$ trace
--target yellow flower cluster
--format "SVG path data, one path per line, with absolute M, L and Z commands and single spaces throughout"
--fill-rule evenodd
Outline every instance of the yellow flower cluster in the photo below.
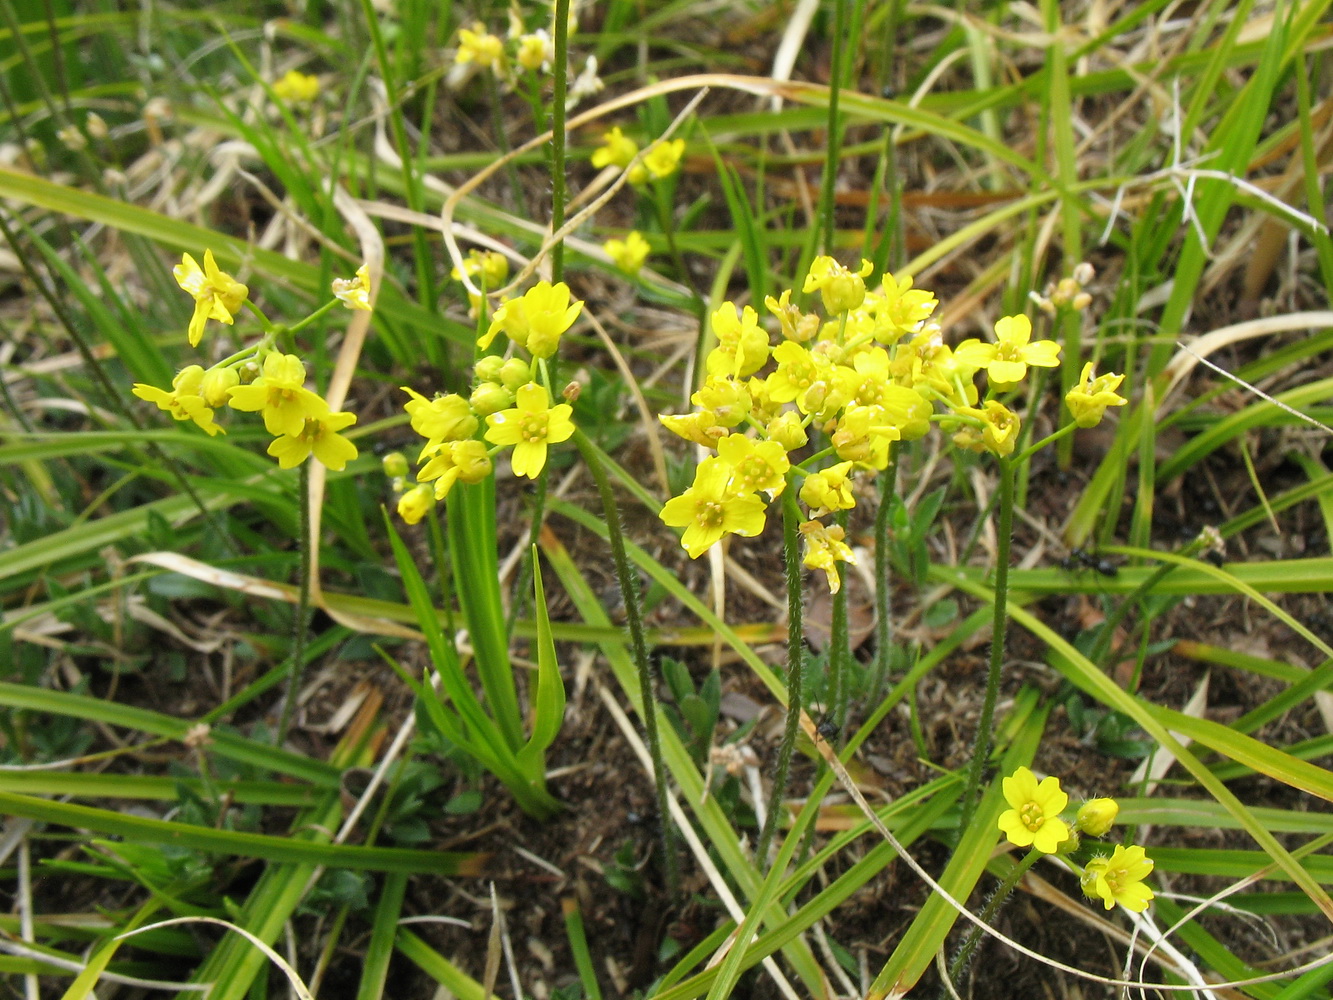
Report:
M 1026 315 L 1006 316 L 995 324 L 995 341 L 972 339 L 950 348 L 932 317 L 938 302 L 928 290 L 913 288 L 911 278 L 885 274 L 876 289 L 866 286 L 873 266 L 865 260 L 852 269 L 828 256 L 815 259 L 801 288 L 806 295 L 818 292 L 824 315 L 795 306 L 790 289 L 764 302 L 779 336 L 776 344 L 755 310 L 725 302 L 710 318 L 716 345 L 705 358 L 706 379 L 691 398 L 696 410 L 659 418 L 675 434 L 718 453 L 700 463 L 693 486 L 663 506 L 662 521 L 683 530 L 682 544 L 696 558 L 727 534 L 751 536 L 763 531 L 766 505 L 760 494 L 775 499 L 789 479 L 797 483 L 809 518 L 800 528 L 805 544 L 805 566 L 826 572 L 831 590 L 839 589 L 838 563 L 854 561 L 841 527 L 820 521 L 828 513 L 853 509 L 855 476 L 887 468 L 893 443 L 920 439 L 938 422 L 959 447 L 1009 457 L 1019 439 L 1020 418 L 998 397 L 1015 389 L 1033 367 L 1057 367 L 1060 348 L 1054 341 L 1032 340 L 1032 326 Z M 1124 400 L 1114 394 L 1119 375 L 1090 381 L 1090 368 L 1068 399 L 1079 426 Z M 614 129 L 598 153 L 605 164 L 622 164 L 634 151 Z M 822 449 L 800 462 L 792 454 L 813 440 Z M 983 400 L 975 380 L 984 371 L 989 389 Z
M 402 387 L 411 399 L 404 405 L 414 431 L 427 441 L 416 459 L 422 464 L 410 489 L 404 475 L 396 476 L 403 491 L 397 505 L 398 514 L 409 523 L 418 523 L 458 482 L 477 483 L 491 474 L 493 457 L 504 447 L 512 447 L 511 466 L 516 475 L 535 479 L 546 465 L 549 446 L 566 441 L 574 434 L 571 404 L 563 402 L 553 405 L 546 377 L 546 360 L 556 352 L 561 338 L 580 314 L 584 303 L 572 300 L 568 285 L 542 281 L 517 298 L 500 304 L 478 345 L 487 350 L 501 332 L 533 358 L 482 356 L 475 368 L 476 383 L 468 399 L 456 393 L 428 399 L 409 387 Z M 503 283 L 509 268 L 499 254 L 472 255 L 463 266 L 469 276 L 480 276 L 486 288 Z M 484 419 L 485 429 L 480 440 L 476 436 Z
M 664 180 L 678 170 L 685 148 L 685 141 L 681 139 L 667 141 L 657 140 L 650 145 L 641 160 L 631 167 L 631 163 L 639 153 L 639 147 L 633 140 L 625 136 L 619 127 L 614 127 L 602 135 L 602 145 L 594 150 L 591 156 L 591 164 L 596 168 L 615 167 L 621 169 L 630 167 L 628 181 L 637 187 L 642 187 L 652 180 Z
M 132 387 L 133 394 L 171 414 L 176 421 L 192 421 L 211 436 L 226 432 L 215 420 L 215 410 L 226 406 L 235 410 L 260 413 L 268 432 L 275 437 L 266 451 L 285 469 L 296 467 L 312 455 L 328 468 L 338 471 L 359 454 L 355 446 L 340 433 L 357 421 L 351 412 L 335 412 L 321 396 L 305 387 L 306 371 L 300 357 L 274 349 L 271 335 L 206 370 L 200 364 L 187 366 L 173 379 L 171 391 L 139 382 Z M 190 344 L 197 347 L 207 319 L 216 319 L 231 325 L 249 289 L 217 268 L 211 250 L 206 250 L 202 270 L 188 253 L 174 271 L 178 284 L 195 299 L 195 311 L 189 327 Z M 354 279 L 334 281 L 334 294 L 350 308 L 368 309 L 368 277 L 364 264 Z
M 1105 835 L 1115 822 L 1120 806 L 1111 798 L 1096 798 L 1085 802 L 1078 810 L 1072 826 L 1059 815 L 1068 807 L 1068 795 L 1061 789 L 1059 779 L 1051 775 L 1038 782 L 1031 770 L 1021 766 L 1011 775 L 1003 779 L 1002 790 L 1009 808 L 1000 815 L 997 825 L 1011 844 L 1020 847 L 1030 847 L 1042 853 L 1068 855 L 1080 846 L 1079 833 L 1096 838 Z M 1109 911 L 1117 903 L 1134 912 L 1143 912 L 1155 894 L 1143 883 L 1154 867 L 1142 847 L 1117 845 L 1111 855 L 1094 857 L 1087 863 L 1080 877 L 1082 890 L 1088 898 L 1101 900 Z

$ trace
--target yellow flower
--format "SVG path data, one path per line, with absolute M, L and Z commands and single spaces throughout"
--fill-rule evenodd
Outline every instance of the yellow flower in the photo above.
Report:
M 451 277 L 455 280 L 461 280 L 464 273 L 470 278 L 481 277 L 483 288 L 493 290 L 500 288 L 508 278 L 510 268 L 508 259 L 501 253 L 494 251 L 483 251 L 471 250 L 465 259 L 462 270 L 456 267 L 451 269 Z
M 1123 381 L 1124 375 L 1107 374 L 1093 378 L 1094 364 L 1088 361 L 1083 368 L 1079 382 L 1068 392 L 1065 398 L 1078 428 L 1091 428 L 1101 421 L 1108 406 L 1124 406 L 1128 402 L 1115 391 Z
M 702 409 L 710 412 L 714 422 L 727 428 L 739 426 L 749 414 L 752 408 L 752 398 L 747 386 L 724 375 L 710 375 L 705 380 L 704 385 L 691 396 L 691 402 Z
M 518 49 L 516 59 L 523 68 L 534 72 L 541 71 L 551 60 L 553 56 L 553 47 L 549 36 L 544 29 L 540 29 L 536 32 L 523 35 L 519 38 Z
M 789 453 L 809 442 L 800 414 L 792 410 L 787 410 L 780 413 L 768 423 L 765 433 L 769 439 L 779 442 Z
M 672 415 L 659 415 L 659 421 L 670 431 L 688 441 L 710 448 L 715 447 L 718 441 L 727 435 L 728 428 L 719 424 L 716 415 L 710 410 L 705 409 L 686 414 Z
M 363 263 L 357 270 L 353 279 L 333 279 L 332 284 L 333 295 L 350 310 L 371 311 L 370 292 L 370 281 L 368 265 Z
M 570 417 L 573 408 L 565 402 L 551 408 L 547 388 L 537 383 L 529 383 L 519 389 L 516 395 L 516 407 L 486 416 L 488 428 L 484 437 L 493 444 L 514 446 L 511 464 L 515 475 L 536 479 L 545 464 L 548 444 L 563 442 L 573 435 L 575 427 Z
M 473 64 L 482 69 L 502 66 L 504 54 L 504 41 L 499 37 L 488 33 L 481 22 L 475 22 L 472 29 L 459 28 L 459 46 L 455 59 L 456 64 Z
M 412 398 L 404 405 L 414 431 L 428 441 L 421 454 L 422 458 L 438 450 L 443 443 L 472 437 L 478 426 L 478 421 L 468 401 L 456 394 L 441 396 L 429 400 L 405 385 L 402 389 Z
M 1038 783 L 1033 773 L 1026 767 L 1019 767 L 1012 775 L 1003 779 L 1002 786 L 1005 799 L 1011 807 L 999 817 L 998 826 L 1012 844 L 1019 847 L 1033 847 L 1044 853 L 1053 854 L 1070 835 L 1069 826 L 1058 816 L 1068 803 L 1068 795 L 1061 790 L 1058 778 L 1049 776 Z
M 592 166 L 599 169 L 608 166 L 626 168 L 638 153 L 638 145 L 624 135 L 619 127 L 614 127 L 602 135 L 603 145 L 594 150 L 591 157 Z
M 625 273 L 635 275 L 640 271 L 650 252 L 650 245 L 638 231 L 631 231 L 624 240 L 612 239 L 603 244 L 603 248 L 616 266 Z
M 420 482 L 435 480 L 434 495 L 436 500 L 443 500 L 457 481 L 472 483 L 480 482 L 492 472 L 492 464 L 484 443 L 474 438 L 446 443 L 416 475 Z
M 419 485 L 400 496 L 397 506 L 397 513 L 407 524 L 417 524 L 434 507 L 435 501 L 432 488 L 428 485 Z
M 132 386 L 132 393 L 139 398 L 157 405 L 159 409 L 170 413 L 174 419 L 180 421 L 191 420 L 211 436 L 226 432 L 224 428 L 214 423 L 214 415 L 200 391 L 206 375 L 200 365 L 190 365 L 173 378 L 173 390 L 169 392 L 147 384 L 137 383 Z
M 709 375 L 748 376 L 758 371 L 768 360 L 770 347 L 768 334 L 758 323 L 758 314 L 749 305 L 738 311 L 733 302 L 725 301 L 711 316 L 712 329 L 718 340 L 718 346 L 710 352 L 706 360 L 706 369 Z
M 1015 384 L 1026 376 L 1028 366 L 1055 367 L 1059 364 L 1060 345 L 1054 341 L 1044 340 L 1030 343 L 1032 328 L 1030 320 L 1024 315 L 1001 317 L 994 325 L 998 343 L 990 344 L 974 339 L 963 342 L 954 352 L 955 357 L 962 363 L 985 369 L 993 386 L 1001 387 Z
M 853 463 L 845 461 L 809 475 L 801 486 L 800 498 L 810 509 L 813 517 L 829 511 L 852 509 L 856 504 L 852 492 L 852 481 L 850 475 Z
M 1114 823 L 1119 811 L 1119 805 L 1114 799 L 1102 797 L 1087 801 L 1078 810 L 1074 824 L 1078 830 L 1091 836 L 1099 837 L 1104 835 Z
M 779 298 L 765 297 L 765 306 L 778 321 L 784 339 L 801 343 L 806 343 L 815 337 L 819 330 L 820 320 L 817 315 L 804 313 L 797 307 L 790 303 L 791 289 L 784 289 Z
M 1088 862 L 1080 881 L 1084 894 L 1091 899 L 1101 898 L 1107 911 L 1119 903 L 1134 912 L 1144 912 L 1155 893 L 1142 882 L 1153 870 L 1153 861 L 1146 857 L 1144 849 L 1138 845 L 1127 847 L 1117 845 L 1112 856 L 1096 858 Z
M 865 278 L 872 272 L 873 264 L 864 258 L 858 271 L 853 271 L 829 256 L 818 256 L 812 263 L 803 286 L 803 292 L 807 294 L 818 289 L 827 312 L 831 315 L 838 315 L 860 307 L 866 296 Z
M 236 368 L 228 367 L 210 368 L 204 373 L 198 391 L 208 406 L 218 408 L 227 404 L 231 388 L 239 384 L 239 373 Z
M 683 138 L 669 141 L 656 141 L 648 149 L 640 163 L 630 171 L 629 178 L 631 184 L 642 185 L 649 179 L 661 180 L 671 176 L 678 168 L 685 146 Z
M 685 528 L 681 542 L 691 558 L 697 558 L 726 534 L 737 534 L 748 537 L 761 534 L 765 523 L 765 511 L 763 501 L 753 494 L 737 492 L 731 485 L 732 466 L 720 458 L 710 456 L 698 465 L 693 485 L 680 496 L 669 500 L 662 508 L 660 516 L 665 525 Z
M 320 82 L 316 76 L 303 74 L 293 68 L 272 84 L 273 93 L 282 100 L 291 103 L 309 104 L 315 100 L 320 90 Z
M 188 330 L 189 344 L 196 347 L 201 339 L 206 321 L 211 318 L 230 325 L 248 295 L 248 288 L 218 269 L 210 249 L 205 249 L 203 270 L 189 253 L 183 254 L 181 263 L 175 266 L 173 273 L 180 287 L 194 298 L 196 305 Z
M 349 412 L 329 412 L 307 417 L 301 431 L 295 435 L 282 435 L 270 443 L 267 453 L 277 459 L 281 468 L 289 469 L 301 464 L 311 453 L 326 467 L 334 471 L 341 471 L 349 461 L 357 457 L 358 449 L 339 432 L 357 421 L 356 415 Z
M 329 412 L 328 404 L 317 394 L 304 388 L 305 370 L 299 357 L 274 351 L 265 356 L 261 376 L 249 385 L 237 386 L 230 390 L 229 405 L 235 409 L 245 411 L 261 411 L 267 431 L 274 436 L 284 435 L 297 436 L 303 431 L 307 418 L 323 416 Z
M 818 408 L 809 406 L 808 396 L 812 388 L 821 382 L 832 378 L 834 374 L 833 367 L 823 355 L 814 354 L 803 345 L 789 339 L 772 350 L 772 359 L 777 362 L 777 368 L 767 378 L 770 398 L 779 403 L 794 401 L 804 414 Z
M 854 565 L 856 561 L 851 549 L 844 542 L 844 529 L 838 524 L 826 526 L 815 520 L 801 523 L 799 529 L 805 541 L 806 548 L 803 563 L 806 567 L 820 570 L 825 572 L 830 592 L 835 594 L 839 592 L 841 585 L 840 573 L 835 563 L 842 562 Z
M 732 434 L 718 442 L 716 446 L 720 458 L 732 467 L 732 485 L 740 492 L 749 493 L 766 492 L 771 500 L 781 493 L 785 485 L 785 475 L 790 466 L 786 452 L 780 443 L 773 441 L 756 441 L 742 434 Z
M 885 345 L 896 343 L 903 335 L 916 331 L 930 316 L 939 302 L 932 293 L 923 289 L 912 289 L 912 279 L 909 275 L 897 280 L 891 273 L 886 272 L 883 277 L 881 292 L 869 305 L 874 322 L 874 338 Z
M 1007 457 L 1013 452 L 1021 426 L 1019 416 L 995 400 L 988 400 L 982 408 L 962 407 L 955 410 L 956 414 L 972 418 L 972 422 L 964 425 L 953 437 L 955 445 L 974 451 L 988 451 L 1000 457 Z
M 512 340 L 524 347 L 537 358 L 549 358 L 557 350 L 561 336 L 567 331 L 582 311 L 583 301 L 571 301 L 570 289 L 563 281 L 554 285 L 542 280 L 520 298 L 508 301 L 497 309 L 487 332 L 477 342 L 483 350 L 488 348 L 498 332 L 503 331 Z

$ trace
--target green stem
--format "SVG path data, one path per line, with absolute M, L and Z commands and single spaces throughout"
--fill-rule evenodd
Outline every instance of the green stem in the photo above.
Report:
M 789 482 L 783 494 L 783 520 L 784 566 L 788 603 L 787 648 L 788 657 L 786 722 L 764 823 L 756 848 L 755 860 L 761 871 L 767 868 L 767 858 L 786 792 L 791 760 L 797 737 L 803 698 L 802 691 L 804 657 L 802 575 L 799 548 L 799 530 L 800 516 L 794 486 Z
M 833 253 L 836 228 L 835 221 L 835 185 L 841 149 L 840 91 L 843 84 L 848 0 L 834 0 L 834 42 L 830 75 L 828 114 L 828 139 L 826 149 L 826 159 L 820 201 L 824 254 Z
M 878 702 L 889 672 L 892 650 L 891 599 L 890 531 L 891 501 L 896 492 L 898 446 L 896 442 L 890 444 L 889 463 L 881 475 L 879 486 L 879 502 L 874 525 L 875 553 L 875 596 L 876 618 L 875 630 L 876 646 L 874 678 L 868 704 L 874 704 Z
M 309 497 L 309 470 L 311 458 L 298 467 L 299 546 L 300 550 L 299 597 L 294 617 L 291 663 L 284 703 L 277 732 L 276 745 L 281 746 L 285 740 L 295 709 L 303 669 L 310 595 L 313 541 L 310 536 Z
M 998 693 L 1004 656 L 1007 621 L 1007 597 L 1014 499 L 1014 465 L 1009 459 L 999 457 L 1000 481 L 998 497 L 999 517 L 995 572 L 993 630 L 990 661 L 984 698 L 962 803 L 962 817 L 959 828 L 966 829 L 973 814 L 984 768 L 991 749 L 993 720 Z
M 566 185 L 565 169 L 566 147 L 566 106 L 568 59 L 568 28 L 569 0 L 555 0 L 553 34 L 553 93 L 551 111 L 552 144 L 551 148 L 552 206 L 551 218 L 552 232 L 557 232 L 563 227 L 565 219 Z M 551 250 L 551 280 L 553 284 L 563 280 L 564 246 L 561 240 Z
M 1011 457 L 1010 461 L 1016 466 L 1020 466 L 1042 449 L 1073 432 L 1077 428 L 1077 424 L 1071 422 L 1066 424 L 1053 433 L 1029 446 L 1015 456 Z
M 832 606 L 830 628 L 830 639 L 827 665 L 829 680 L 829 687 L 827 699 L 829 716 L 840 734 L 846 722 L 847 705 L 849 700 L 847 666 L 849 640 L 848 633 L 847 593 L 845 586 L 840 586 L 838 592 L 832 595 Z M 845 511 L 837 511 L 833 520 L 846 531 L 849 514 Z M 846 583 L 846 574 L 842 571 L 842 567 L 835 563 L 834 568 L 838 573 L 842 584 Z M 837 742 L 835 737 L 831 742 Z
M 1013 868 L 987 902 L 980 916 L 981 921 L 989 926 L 1000 907 L 1016 886 L 1019 881 L 1041 855 L 1040 851 L 1033 849 L 1019 862 Z M 965 984 L 959 979 L 966 976 L 970 959 L 983 933 L 980 927 L 974 925 L 960 950 L 950 965 L 949 972 L 950 979 L 956 989 Z
M 654 682 L 643 624 L 637 577 L 627 555 L 615 495 L 596 449 L 581 430 L 576 430 L 573 439 L 595 481 L 602 501 L 608 541 L 624 605 L 632 652 L 637 668 L 645 735 L 653 765 L 664 867 L 669 894 L 675 897 L 679 890 L 679 872 L 669 809 L 667 778 L 657 724 L 657 705 L 654 693 Z
M 289 335 L 293 335 L 317 320 L 336 306 L 340 305 L 341 301 L 337 298 L 333 298 L 317 309 L 307 317 L 288 327 L 285 332 Z

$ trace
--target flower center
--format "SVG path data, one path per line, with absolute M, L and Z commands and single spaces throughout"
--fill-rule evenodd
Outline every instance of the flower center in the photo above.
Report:
M 548 415 L 544 413 L 525 413 L 519 419 L 519 432 L 522 439 L 530 443 L 536 443 L 546 440 L 548 428 Z
M 722 526 L 725 516 L 725 511 L 722 503 L 715 501 L 704 501 L 698 504 L 696 515 L 696 521 L 703 527 L 709 529 L 716 529 Z
M 1028 830 L 1036 832 L 1045 822 L 1044 810 L 1037 802 L 1026 802 L 1019 811 L 1019 816 L 1021 821 Z

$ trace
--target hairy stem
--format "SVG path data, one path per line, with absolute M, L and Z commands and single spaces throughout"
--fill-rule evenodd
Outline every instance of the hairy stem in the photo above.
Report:
M 1016 886 L 1021 878 L 1032 866 L 1040 856 L 1042 852 L 1033 849 L 1019 862 L 1013 868 L 987 902 L 980 916 L 981 922 L 990 925 L 1000 907 Z M 980 927 L 973 925 L 960 950 L 949 966 L 949 977 L 956 989 L 962 987 L 969 970 L 970 959 L 983 933 Z
M 783 494 L 784 567 L 788 602 L 787 646 L 788 655 L 786 722 L 764 824 L 756 848 L 755 859 L 761 870 L 767 868 L 767 858 L 788 784 L 790 764 L 798 733 L 803 697 L 802 693 L 804 662 L 802 574 L 799 547 L 799 512 L 794 484 L 789 482 Z
M 992 640 L 990 661 L 984 698 L 962 803 L 962 820 L 959 829 L 966 828 L 973 814 L 984 768 L 991 749 L 994 711 L 998 693 L 1004 656 L 1007 621 L 1007 597 L 1014 501 L 1014 465 L 1008 458 L 999 457 L 1000 481 L 998 497 L 999 517 L 995 573 Z
M 283 707 L 277 731 L 276 744 L 280 747 L 285 739 L 294 714 L 303 669 L 310 598 L 313 541 L 310 536 L 309 495 L 309 465 L 312 458 L 298 466 L 299 549 L 300 553 L 299 590 L 298 602 L 294 617 L 291 661 Z
M 573 439 L 595 481 L 602 501 L 609 545 L 618 583 L 623 599 L 632 652 L 638 672 L 645 735 L 653 766 L 664 868 L 669 893 L 674 897 L 679 889 L 679 874 L 669 808 L 667 779 L 657 723 L 657 703 L 654 694 L 654 682 L 643 624 L 637 577 L 626 553 L 618 508 L 613 490 L 596 450 L 579 429 Z

